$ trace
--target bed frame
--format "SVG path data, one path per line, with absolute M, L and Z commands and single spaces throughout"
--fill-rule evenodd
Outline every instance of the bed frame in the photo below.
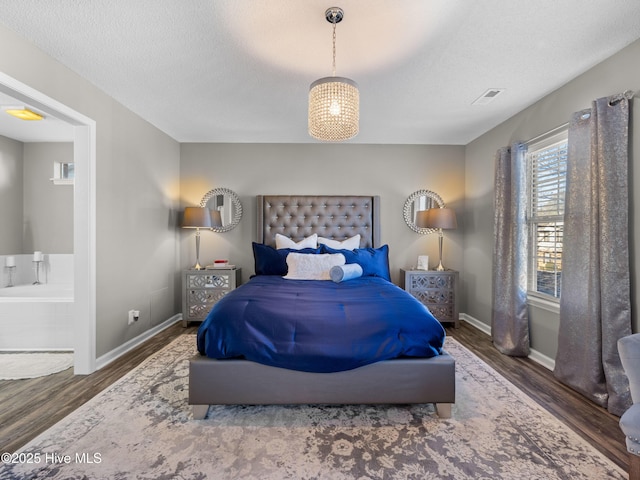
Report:
M 241 359 L 218 360 L 198 355 L 190 358 L 189 375 L 189 403 L 193 408 L 194 419 L 204 419 L 210 404 L 395 404 L 435 403 L 438 415 L 449 419 L 455 398 L 455 361 L 447 352 L 432 358 L 405 358 L 382 361 L 347 371 L 330 373 L 302 372 L 264 365 Z M 313 233 L 328 238 L 343 240 L 356 234 L 361 234 L 361 247 L 380 247 L 379 196 L 309 196 L 271 195 L 257 197 L 257 242 L 275 246 L 275 233 L 281 233 L 297 241 Z

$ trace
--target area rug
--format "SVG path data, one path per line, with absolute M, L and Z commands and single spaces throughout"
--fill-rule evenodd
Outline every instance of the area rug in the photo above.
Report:
M 456 358 L 457 384 L 456 402 L 451 419 L 439 419 L 432 405 L 365 406 L 211 406 L 205 420 L 192 420 L 187 402 L 188 358 L 195 353 L 195 336 L 185 334 L 16 453 L 3 456 L 0 478 L 109 479 L 294 479 L 298 480 L 435 479 L 625 479 L 625 473 L 455 340 L 447 338 L 447 350 Z
M 59 372 L 73 366 L 73 353 L 64 352 L 56 353 L 43 352 L 25 353 L 0 353 L 0 380 L 11 380 L 35 378 L 44 376 Z

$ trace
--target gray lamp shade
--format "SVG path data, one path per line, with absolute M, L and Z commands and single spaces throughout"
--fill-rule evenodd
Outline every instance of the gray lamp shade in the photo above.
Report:
M 423 210 L 416 212 L 416 226 L 420 228 L 452 229 L 457 229 L 457 223 L 456 216 L 454 210 L 449 208 L 433 208 L 431 209 Z
M 210 211 L 208 208 L 198 207 L 186 207 L 183 214 L 182 228 L 212 228 L 212 220 Z

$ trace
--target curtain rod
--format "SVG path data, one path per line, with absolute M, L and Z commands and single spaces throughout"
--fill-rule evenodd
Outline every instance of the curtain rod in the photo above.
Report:
M 570 121 L 556 127 L 525 142 L 526 145 L 530 145 L 540 140 L 553 135 L 564 129 L 568 128 Z M 623 97 L 630 101 L 632 99 L 639 93 L 632 90 L 627 90 L 619 94 L 610 96 L 614 102 L 623 98 Z
M 638 92 L 634 92 L 634 91 L 629 89 L 629 90 L 624 91 L 622 95 L 626 97 L 629 101 L 630 100 L 636 96 Z
M 611 105 L 618 102 L 624 98 L 625 98 L 630 101 L 632 99 L 633 99 L 636 94 L 637 93 L 631 90 L 627 90 L 622 93 L 615 95 L 610 96 L 609 105 Z

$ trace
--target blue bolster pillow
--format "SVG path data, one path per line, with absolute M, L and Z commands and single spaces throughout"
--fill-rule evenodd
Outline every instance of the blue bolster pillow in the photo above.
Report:
M 330 276 L 331 280 L 337 283 L 348 280 L 357 278 L 363 275 L 363 270 L 361 266 L 356 263 L 349 264 L 334 266 L 330 269 Z

